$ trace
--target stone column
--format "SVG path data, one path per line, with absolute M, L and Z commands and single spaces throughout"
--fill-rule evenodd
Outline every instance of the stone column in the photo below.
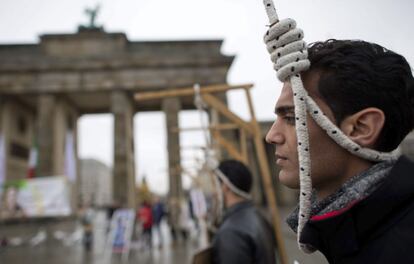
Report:
M 54 143 L 55 159 L 54 166 L 55 175 L 65 175 L 68 179 L 71 196 L 71 200 L 72 208 L 76 208 L 78 201 L 77 197 L 79 181 L 79 164 L 77 146 L 77 139 L 78 135 L 77 130 L 77 119 L 79 114 L 74 104 L 64 98 L 60 98 L 57 102 L 55 113 L 55 122 L 54 126 L 55 132 L 55 145 Z
M 167 98 L 162 101 L 162 110 L 164 111 L 166 120 L 167 138 L 168 164 L 169 172 L 169 198 L 171 214 L 171 224 L 174 230 L 177 228 L 179 216 L 179 201 L 183 194 L 182 185 L 181 173 L 180 158 L 180 152 L 179 133 L 173 132 L 173 129 L 179 127 L 178 116 L 181 106 L 180 100 L 177 98 Z
M 54 151 L 55 129 L 54 123 L 55 119 L 56 99 L 54 95 L 42 95 L 38 97 L 37 108 L 37 126 L 38 162 L 36 170 L 36 176 L 49 176 L 54 175 L 55 171 L 54 172 L 55 166 L 54 168 L 55 158 Z
M 65 160 L 67 129 L 68 131 L 67 124 L 67 113 L 64 105 L 61 100 L 56 99 L 55 103 L 54 112 L 54 116 L 53 133 L 54 141 L 53 148 L 54 154 L 53 171 L 53 175 L 65 175 Z
M 130 97 L 126 92 L 120 91 L 114 91 L 111 96 L 112 112 L 114 116 L 114 157 L 113 180 L 113 193 L 114 201 L 122 206 L 125 206 L 131 208 L 135 208 L 135 191 L 136 187 L 135 184 L 134 161 L 133 138 L 133 117 L 134 111 L 133 104 Z
M 4 163 L 6 168 L 5 173 L 8 177 L 8 180 L 17 180 L 26 178 L 28 171 L 28 162 L 31 144 L 32 142 L 32 135 L 34 130 L 33 125 L 33 118 L 35 110 L 18 100 L 14 97 L 10 96 L 5 104 L 1 104 L 3 119 L 3 134 L 4 152 L 5 156 Z

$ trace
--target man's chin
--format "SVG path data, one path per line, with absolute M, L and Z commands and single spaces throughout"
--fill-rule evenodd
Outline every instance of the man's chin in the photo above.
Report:
M 300 184 L 298 180 L 299 178 L 299 176 L 297 174 L 293 175 L 294 174 L 287 173 L 282 170 L 279 174 L 279 179 L 280 183 L 289 188 L 294 189 L 298 189 L 300 188 Z

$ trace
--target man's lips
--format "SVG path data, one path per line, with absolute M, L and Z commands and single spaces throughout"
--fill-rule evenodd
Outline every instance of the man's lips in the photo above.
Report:
M 284 163 L 288 160 L 286 156 L 281 155 L 277 153 L 275 154 L 276 160 L 276 164 L 280 165 L 284 165 L 282 164 Z

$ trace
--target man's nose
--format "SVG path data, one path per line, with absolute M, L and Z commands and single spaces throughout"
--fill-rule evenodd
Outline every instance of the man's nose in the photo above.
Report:
M 279 127 L 278 123 L 278 119 L 276 119 L 272 126 L 267 133 L 265 139 L 267 143 L 272 144 L 282 144 L 284 139 L 283 135 L 280 130 Z

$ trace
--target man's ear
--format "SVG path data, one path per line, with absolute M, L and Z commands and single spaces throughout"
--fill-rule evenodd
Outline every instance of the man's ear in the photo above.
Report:
M 357 143 L 363 147 L 374 148 L 384 125 L 385 121 L 385 116 L 382 110 L 374 107 L 370 107 L 364 109 L 345 118 L 341 123 L 340 127 L 343 132 L 353 141 Z

